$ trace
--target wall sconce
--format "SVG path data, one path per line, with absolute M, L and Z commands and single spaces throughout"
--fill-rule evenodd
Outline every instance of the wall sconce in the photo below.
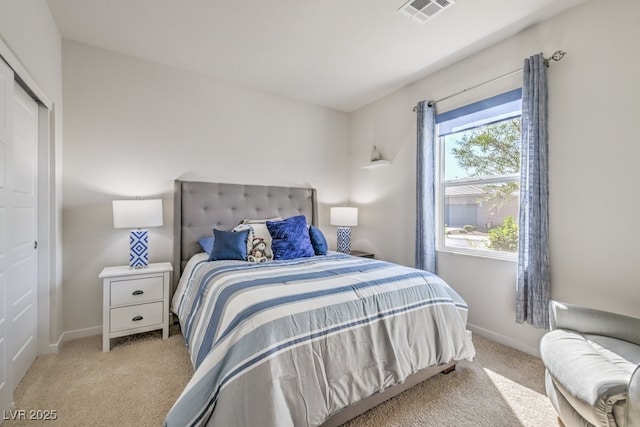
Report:
M 135 200 L 115 200 L 112 202 L 113 208 L 113 214 L 114 228 L 123 228 L 136 229 L 130 231 L 130 255 L 129 259 L 131 268 L 143 268 L 148 266 L 148 231 L 142 227 L 157 227 L 163 225 L 162 199 L 155 199 L 141 200 L 137 199 Z
M 330 210 L 330 224 L 338 226 L 337 231 L 337 249 L 339 252 L 348 253 L 350 252 L 351 236 L 351 230 L 349 227 L 358 225 L 358 208 L 352 207 L 332 207 Z

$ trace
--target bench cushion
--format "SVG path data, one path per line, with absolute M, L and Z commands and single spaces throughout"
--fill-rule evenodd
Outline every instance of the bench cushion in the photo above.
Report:
M 560 389 L 570 401 L 578 400 L 577 409 L 585 419 L 596 425 L 608 425 L 611 420 L 614 405 L 620 406 L 626 398 L 628 385 L 633 371 L 640 361 L 640 346 L 629 342 L 603 336 L 583 334 L 568 330 L 557 329 L 545 334 L 541 341 L 540 348 L 542 361 L 555 382 L 560 385 Z

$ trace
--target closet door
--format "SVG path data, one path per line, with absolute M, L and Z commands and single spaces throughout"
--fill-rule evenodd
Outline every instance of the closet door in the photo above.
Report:
M 12 115 L 14 80 L 14 76 L 12 71 L 0 57 L 0 410 L 9 410 L 13 397 L 13 389 L 12 380 L 9 375 L 7 335 L 8 331 L 8 310 L 7 287 L 8 254 L 7 227 L 7 208 L 8 200 L 7 184 L 10 165 L 8 160 L 11 155 L 11 140 L 13 136 L 13 120 Z
M 13 125 L 12 154 L 9 162 L 11 166 L 7 190 L 10 194 L 7 207 L 7 235 L 9 253 L 7 269 L 7 295 L 9 304 L 8 341 L 10 374 L 14 390 L 37 356 L 37 242 L 37 196 L 38 104 L 21 86 L 14 84 L 12 113 L 13 117 Z
M 8 409 L 12 399 L 13 391 L 35 359 L 37 352 L 37 252 L 36 248 L 37 224 L 37 190 L 38 104 L 15 82 L 12 70 L 0 58 L 0 409 Z

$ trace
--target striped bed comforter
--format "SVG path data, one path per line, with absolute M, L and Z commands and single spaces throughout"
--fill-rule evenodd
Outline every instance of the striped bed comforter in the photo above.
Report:
M 166 417 L 165 426 L 317 426 L 342 409 L 370 395 L 402 382 L 411 374 L 430 366 L 474 357 L 475 351 L 465 330 L 467 306 L 458 294 L 436 275 L 386 262 L 335 253 L 329 255 L 256 264 L 239 261 L 206 262 L 205 254 L 196 255 L 187 265 L 173 299 L 173 311 L 178 315 L 195 370 L 193 377 Z

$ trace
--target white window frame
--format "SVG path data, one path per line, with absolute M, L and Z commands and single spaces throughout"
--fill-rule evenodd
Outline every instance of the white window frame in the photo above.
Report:
M 482 257 L 512 261 L 517 261 L 518 253 L 481 249 L 446 246 L 446 227 L 445 223 L 446 193 L 446 188 L 474 185 L 481 186 L 489 184 L 498 184 L 514 182 L 520 183 L 520 174 L 513 174 L 497 176 L 488 176 L 477 178 L 457 179 L 446 181 L 444 176 L 445 172 L 445 136 L 439 136 L 438 125 L 436 125 L 436 145 L 435 149 L 436 161 L 436 183 L 435 187 L 436 207 L 435 217 L 436 221 L 436 250 L 442 252 L 454 253 Z M 521 117 L 521 115 L 512 117 L 507 120 L 517 117 Z

